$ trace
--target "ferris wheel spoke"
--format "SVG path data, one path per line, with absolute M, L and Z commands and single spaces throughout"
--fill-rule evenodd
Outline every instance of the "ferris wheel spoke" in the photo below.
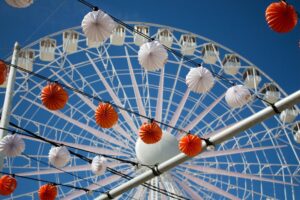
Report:
M 212 103 L 203 111 L 191 122 L 183 129 L 187 131 L 194 129 L 193 128 L 209 113 L 210 113 L 213 108 L 215 108 L 215 106 L 219 104 L 219 103 L 223 98 L 225 94 L 223 94 Z
M 177 184 L 181 187 L 187 192 L 184 192 L 193 198 L 191 199 L 203 200 L 203 199 L 199 194 L 194 191 L 188 186 L 177 178 L 178 177 L 173 177 L 173 178 Z
M 129 155 L 125 152 L 119 152 L 114 150 L 110 150 L 107 148 L 96 147 L 89 145 L 84 145 L 80 144 L 72 143 L 61 141 L 50 139 L 46 139 L 53 142 L 54 142 L 58 144 L 63 144 L 69 147 L 71 147 L 77 149 L 82 149 L 82 150 L 91 152 L 97 154 L 102 154 L 118 156 L 123 156 L 127 157 Z M 45 141 L 42 141 L 39 139 L 34 138 L 29 136 L 21 135 L 20 136 L 20 137 L 26 139 L 39 142 L 46 143 Z
M 111 176 L 104 178 L 106 179 L 101 179 L 101 180 L 95 183 L 90 185 L 87 187 L 86 188 L 93 191 L 94 190 L 98 190 L 100 188 L 113 183 L 116 181 L 120 180 L 120 176 L 116 175 L 111 175 Z M 86 194 L 86 192 L 81 190 L 73 190 L 64 197 L 60 199 L 65 200 L 67 200 L 74 199 Z
M 258 176 L 254 175 L 251 175 L 246 173 L 242 173 L 234 172 L 226 170 L 208 167 L 203 166 L 191 165 L 184 165 L 181 167 L 186 167 L 186 168 L 202 172 L 206 174 L 211 174 L 222 175 L 230 177 L 234 177 L 252 180 L 262 181 L 272 183 L 282 184 L 296 186 L 298 185 L 287 182 L 271 179 Z
M 179 76 L 183 62 L 183 59 L 181 59 L 179 63 L 175 63 L 178 64 L 178 70 L 177 69 L 176 75 L 173 86 L 171 90 L 172 91 L 169 98 L 167 107 L 166 112 L 166 114 L 164 120 L 166 123 L 167 117 L 168 117 L 171 105 L 171 104 L 173 101 L 173 97 L 175 92 L 174 92 L 176 89 L 177 82 L 180 76 Z M 173 121 L 174 115 L 171 121 L 171 122 L 174 121 L 173 123 L 173 125 L 169 124 L 172 126 L 173 126 L 177 123 L 174 123 L 174 122 L 178 120 L 176 118 L 176 120 L 174 119 Z M 183 102 L 187 101 L 181 100 L 182 104 L 183 107 L 184 103 Z M 179 105 L 177 109 L 182 109 L 184 108 L 180 108 L 180 107 Z M 181 110 L 180 112 L 176 110 L 176 113 L 181 113 Z M 167 131 L 170 132 L 170 128 L 169 127 Z M 188 90 L 187 88 L 186 93 Z M 184 97 L 183 98 L 184 100 Z M 181 103 L 180 104 L 181 106 Z
M 127 62 L 130 74 L 132 85 L 136 99 L 137 104 L 140 115 L 141 114 L 145 116 L 146 116 L 145 108 L 142 102 L 142 97 L 141 97 L 139 89 L 137 83 L 134 73 L 131 60 L 129 55 L 128 52 L 126 45 L 124 48 L 127 60 Z
M 231 194 L 226 191 L 223 190 L 216 186 L 204 181 L 201 179 L 197 177 L 184 172 L 179 172 L 188 179 L 207 189 L 214 193 L 218 194 L 224 197 L 234 200 L 240 200 L 239 198 Z
M 134 195 L 133 196 L 134 199 L 140 199 L 144 194 L 146 189 L 144 188 L 146 187 L 138 186 L 136 190 Z
M 177 107 L 177 108 L 170 122 L 169 123 L 170 127 L 171 126 L 175 126 L 177 122 L 177 120 L 178 120 L 183 108 L 184 108 L 184 104 L 185 104 L 188 97 L 190 93 L 190 91 L 187 87 L 187 89 L 184 94 L 184 95 L 181 100 L 178 106 Z M 171 128 L 169 127 L 167 130 L 167 132 L 170 132 L 171 130 Z
M 52 174 L 56 173 L 54 174 L 64 173 L 64 171 L 69 172 L 74 172 L 87 171 L 91 169 L 90 165 L 86 164 L 88 165 L 82 165 L 67 167 L 62 168 L 62 170 L 57 169 L 53 168 L 48 169 L 44 170 L 38 170 L 27 172 L 19 173 L 16 175 L 26 176 L 43 175 Z
M 97 67 L 95 63 L 87 53 L 86 55 L 97 74 L 101 80 L 103 84 L 107 91 L 110 95 L 113 100 L 117 105 L 122 106 L 121 102 L 117 96 L 113 91 L 111 87 L 109 85 L 105 79 L 102 74 Z M 131 127 L 132 131 L 136 133 L 137 132 L 137 128 L 131 119 L 130 115 L 125 111 L 120 109 L 120 113 L 122 114 L 124 119 L 128 124 Z
M 229 150 L 225 150 L 217 151 L 208 152 L 208 151 L 203 153 L 199 155 L 199 159 L 203 158 L 207 158 L 219 156 L 223 156 L 237 154 L 247 153 L 250 152 L 261 151 L 274 149 L 278 149 L 283 148 L 288 146 L 285 145 L 280 145 L 276 146 L 267 146 L 263 147 L 245 148 Z
M 160 78 L 158 92 L 157 98 L 156 111 L 155 119 L 159 121 L 161 121 L 162 118 L 163 96 L 164 79 L 164 68 L 161 69 Z
M 105 55 L 106 55 L 107 63 L 109 63 L 112 69 L 113 73 L 113 74 L 116 78 L 119 84 L 118 85 L 118 89 L 119 87 L 122 91 L 123 96 L 124 94 L 124 104 L 123 102 L 124 108 L 127 103 L 129 110 L 133 110 L 133 106 L 131 104 L 131 100 L 130 102 L 127 96 L 128 91 L 127 93 L 125 90 L 123 84 L 117 72 L 118 69 L 116 69 L 115 65 L 108 52 L 108 48 L 110 47 L 103 46 Z M 132 114 L 132 121 L 135 120 L 136 124 L 140 124 L 139 123 L 137 120 L 136 116 Z M 100 57 L 103 64 L 104 60 L 102 57 Z M 134 122 L 133 125 L 135 126 Z M 118 93 L 117 91 L 116 93 Z
M 98 138 L 104 139 L 109 142 L 122 147 L 127 148 L 127 146 L 122 142 L 117 140 L 113 137 L 102 132 L 87 125 L 73 119 L 63 113 L 59 111 L 48 111 L 60 118 L 72 124 L 89 132 Z M 43 109 L 47 110 L 42 106 L 34 101 L 31 100 L 25 97 L 21 97 L 25 100 L 26 100 L 32 104 L 33 104 L 42 109 Z
M 135 143 L 132 137 L 132 135 L 131 135 L 127 132 L 118 124 L 114 125 L 113 129 L 114 129 L 119 133 L 125 137 L 127 139 L 133 144 Z M 93 110 L 96 110 L 97 109 L 97 105 L 96 107 L 93 102 L 85 96 L 78 93 L 75 93 L 81 100 Z M 53 71 L 54 75 L 55 73 L 57 77 L 61 80 L 62 80 L 65 85 L 70 86 L 67 81 L 66 81 L 61 77 Z

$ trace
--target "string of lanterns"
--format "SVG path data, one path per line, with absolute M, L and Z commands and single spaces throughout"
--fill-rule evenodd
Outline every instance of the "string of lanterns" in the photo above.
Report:
M 91 170 L 94 174 L 99 175 L 103 174 L 105 170 L 106 170 L 112 173 L 120 176 L 129 180 L 133 178 L 132 177 L 122 173 L 107 166 L 107 161 L 105 157 L 111 158 L 119 161 L 131 164 L 135 166 L 144 166 L 152 169 L 152 165 L 147 165 L 136 163 L 135 162 L 121 159 L 112 157 L 107 155 L 99 155 L 95 156 L 92 160 L 72 151 L 67 150 L 69 154 L 72 154 L 90 163 L 91 165 Z M 6 129 L 0 127 L 0 129 L 6 130 L 6 131 L 10 132 L 17 137 L 22 140 L 23 139 L 17 135 L 24 135 L 28 137 L 32 137 L 46 142 L 56 146 L 60 146 L 61 145 L 50 141 L 35 134 L 28 130 L 22 128 L 10 122 L 10 126 L 11 125 L 24 131 L 30 134 L 30 135 L 20 133 L 14 130 Z M 177 199 L 187 199 L 179 195 L 168 192 L 150 184 L 144 184 L 142 185 L 152 190 L 154 190 L 171 197 Z M 67 172 L 60 168 L 59 164 L 51 163 L 54 168 L 64 172 Z M 19 176 L 19 177 L 39 181 L 46 182 L 48 181 L 36 179 L 24 176 Z M 22 154 L 29 158 L 41 163 L 45 164 L 45 162 L 38 160 L 27 155 Z M 91 192 L 88 189 L 84 188 L 73 187 L 75 189 L 83 190 L 87 192 Z M 70 185 L 59 184 L 57 183 L 49 182 L 50 184 L 66 186 L 67 187 L 71 187 Z M 59 155 L 56 159 L 56 163 L 62 163 L 65 161 L 57 161 L 61 158 L 59 153 Z M 10 147 L 12 150 L 18 146 L 12 144 Z M 95 153 L 81 149 L 75 148 L 79 150 L 84 151 L 91 153 Z M 4 173 L 12 176 L 18 176 L 9 173 Z M 4 145 L 0 145 L 0 153 L 3 146 Z M 82 178 L 75 175 L 77 178 Z M 105 193 L 100 191 L 96 190 L 98 192 Z M 66 152 L 65 149 L 61 151 Z M 10 134 L 5 137 L 11 136 Z M 19 155 L 23 153 L 21 151 Z M 75 176 L 72 174 L 70 175 Z M 97 184 L 98 183 L 92 183 Z M 63 165 L 65 164 L 60 164 Z M 84 180 L 87 181 L 89 180 Z

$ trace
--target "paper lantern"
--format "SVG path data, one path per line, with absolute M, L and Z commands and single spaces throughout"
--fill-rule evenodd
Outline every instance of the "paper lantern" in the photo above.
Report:
M 70 154 L 68 150 L 65 146 L 62 146 L 58 147 L 53 147 L 50 149 L 48 157 L 49 159 L 50 164 L 58 168 L 61 168 L 65 166 L 70 160 L 71 159 Z
M 58 192 L 57 190 L 57 186 L 47 183 L 49 184 L 46 184 L 40 187 L 38 192 L 39 198 L 41 200 L 55 200 L 56 197 Z
M 50 110 L 58 110 L 63 108 L 66 104 L 68 100 L 68 95 L 66 91 L 64 90 L 62 86 L 57 83 L 51 83 L 46 86 L 43 89 L 41 93 L 41 99 L 43 104 Z
M 8 4 L 13 7 L 18 8 L 25 8 L 29 6 L 33 3 L 33 0 L 5 0 L 7 4 Z
M 162 136 L 162 131 L 160 127 L 155 122 L 151 122 L 149 123 L 145 122 L 140 128 L 139 132 L 139 136 L 144 143 L 149 144 L 153 144 L 159 141 L 161 141 L 160 140 Z
M 7 67 L 5 63 L 1 61 L 0 62 L 0 85 L 1 85 L 6 81 L 7 75 Z
M 112 33 L 116 25 L 116 24 L 112 18 L 101 10 L 96 10 L 98 11 L 93 11 L 86 14 L 83 20 L 81 25 L 84 33 L 89 40 L 91 41 L 98 42 L 102 42 L 108 38 Z
M 17 182 L 16 179 L 11 176 L 7 175 L 3 175 L 0 179 L 0 195 L 9 195 L 13 193 L 17 186 Z
M 111 104 L 105 103 L 99 103 L 99 104 L 96 110 L 95 115 L 96 123 L 103 128 L 110 128 L 117 123 L 118 119 L 118 115 L 117 113 Z
M 211 72 L 207 69 L 203 67 L 196 67 L 198 68 L 194 68 L 190 69 L 190 70 L 186 77 L 186 83 L 191 91 L 193 91 L 197 93 L 203 93 L 207 92 L 213 87 L 214 83 L 214 78 Z
M 248 103 L 251 99 L 251 94 L 249 90 L 246 87 L 242 85 L 235 85 L 237 86 L 233 86 L 228 89 L 225 95 L 225 99 L 228 105 L 233 108 L 241 107 Z
M 281 33 L 286 33 L 290 31 L 296 26 L 298 19 L 297 13 L 293 6 L 288 4 L 283 1 L 279 1 L 281 2 L 275 2 L 270 4 L 267 8 L 265 12 L 265 14 L 266 20 L 270 28 L 276 32 Z
M 107 167 L 107 163 L 106 165 L 107 159 L 105 157 L 101 156 L 95 156 L 92 161 L 91 165 L 91 169 L 94 174 L 98 175 L 102 175 L 105 171 Z
M 202 139 L 196 135 L 188 134 L 187 134 L 180 139 L 179 143 L 179 147 L 180 151 L 186 154 L 187 156 L 192 157 L 198 155 L 202 150 Z
M 140 48 L 138 52 L 138 58 L 140 65 L 149 71 L 155 71 L 163 68 L 168 58 L 168 54 L 167 51 L 162 44 L 161 44 L 157 41 L 151 41 L 153 42 L 148 42 L 143 44 Z
M 6 135 L 0 142 L 0 152 L 4 154 L 6 156 L 11 157 L 15 157 L 21 155 L 25 148 L 25 144 L 22 138 L 15 134 L 13 135 Z

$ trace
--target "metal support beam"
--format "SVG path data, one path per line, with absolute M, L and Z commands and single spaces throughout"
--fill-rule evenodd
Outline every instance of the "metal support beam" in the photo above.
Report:
M 14 86 L 16 77 L 16 68 L 14 67 L 10 67 L 7 83 L 5 97 L 3 105 L 1 118 L 0 127 L 7 129 L 9 124 L 11 111 L 11 107 L 14 90 Z M 16 42 L 14 46 L 14 50 L 13 52 L 11 64 L 13 65 L 17 65 L 18 55 L 20 48 L 18 42 Z M 2 170 L 3 166 L 4 158 L 4 154 L 3 156 L 1 152 L 0 154 L 0 170 Z M 0 140 L 7 135 L 6 130 L 1 129 L 0 132 Z
M 268 107 L 239 122 L 233 125 L 217 134 L 212 136 L 209 140 L 216 145 L 221 143 L 225 141 L 246 130 L 252 126 L 259 123 L 276 114 L 276 113 L 270 105 Z M 114 197 L 118 196 L 127 191 L 149 180 L 154 177 L 153 170 L 149 170 L 139 175 L 127 182 L 109 191 L 110 196 Z M 184 155 L 186 154 L 181 153 L 176 156 L 158 165 L 157 170 L 162 173 L 163 173 L 180 164 L 191 158 Z M 275 105 L 280 112 L 287 108 L 291 107 L 296 104 L 300 102 L 300 89 L 298 91 L 279 101 Z M 102 194 L 104 195 L 99 196 L 96 200 L 109 200 L 107 194 Z M 204 151 L 206 148 L 206 144 L 203 140 L 202 145 Z

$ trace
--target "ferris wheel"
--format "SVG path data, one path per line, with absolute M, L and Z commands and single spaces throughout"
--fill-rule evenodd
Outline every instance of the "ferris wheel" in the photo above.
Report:
M 171 158 L 179 153 L 178 140 L 185 134 L 171 127 L 176 127 L 202 137 L 209 137 L 268 106 L 267 102 L 273 103 L 286 96 L 285 92 L 266 74 L 245 58 L 220 44 L 199 35 L 175 28 L 161 25 L 139 22 L 125 22 L 140 32 L 181 53 L 193 61 L 201 64 L 215 75 L 214 85 L 209 92 L 199 94 L 190 90 L 186 83 L 186 76 L 194 67 L 186 60 L 170 52 L 164 68 L 157 71 L 147 71 L 140 66 L 138 56 L 139 47 L 148 40 L 140 35 L 129 31 L 121 26 L 116 27 L 109 39 L 101 43 L 92 42 L 87 40 L 80 27 L 71 28 L 48 35 L 22 49 L 18 56 L 18 66 L 67 86 L 68 102 L 64 108 L 58 111 L 52 111 L 43 106 L 40 96 L 42 90 L 49 82 L 22 70 L 17 71 L 10 121 L 16 125 L 10 128 L 20 127 L 52 142 L 65 145 L 76 153 L 92 159 L 95 155 L 105 154 L 120 160 L 107 159 L 107 166 L 132 178 L 148 169 L 146 165 L 155 165 Z M 237 136 L 151 180 L 146 184 L 155 186 L 155 190 L 142 185 L 121 195 L 117 199 L 297 199 L 299 195 L 299 151 L 300 146 L 294 141 L 294 136 L 299 129 L 299 125 L 296 121 L 298 108 L 294 107 L 241 133 Z M 58 199 L 93 199 L 109 190 L 126 182 L 126 178 L 107 170 L 101 175 L 95 175 L 91 170 L 90 164 L 73 155 L 67 165 L 60 168 L 49 165 L 48 156 L 51 144 L 25 135 L 21 135 L 25 142 L 25 150 L 22 155 L 14 158 L 5 158 L 3 171 L 26 177 L 31 177 L 71 185 L 78 188 L 58 186 Z M 119 117 L 118 123 L 112 129 L 102 129 L 96 122 L 94 116 L 99 103 L 98 98 L 125 108 L 117 110 Z M 152 145 L 145 145 L 138 137 L 138 129 L 146 120 L 141 115 L 162 122 L 163 135 L 161 141 Z M 232 108 L 227 104 L 224 96 L 231 83 L 247 86 L 253 97 L 250 102 L 239 108 Z M 22 178 L 18 178 L 18 187 L 14 193 L 3 199 L 37 199 L 39 187 L 45 183 Z M 124 160 L 140 163 L 134 166 Z M 0 95 L 3 99 L 5 92 L 3 88 Z M 77 88 L 76 92 L 68 88 Z M 83 94 L 91 94 L 90 98 Z

